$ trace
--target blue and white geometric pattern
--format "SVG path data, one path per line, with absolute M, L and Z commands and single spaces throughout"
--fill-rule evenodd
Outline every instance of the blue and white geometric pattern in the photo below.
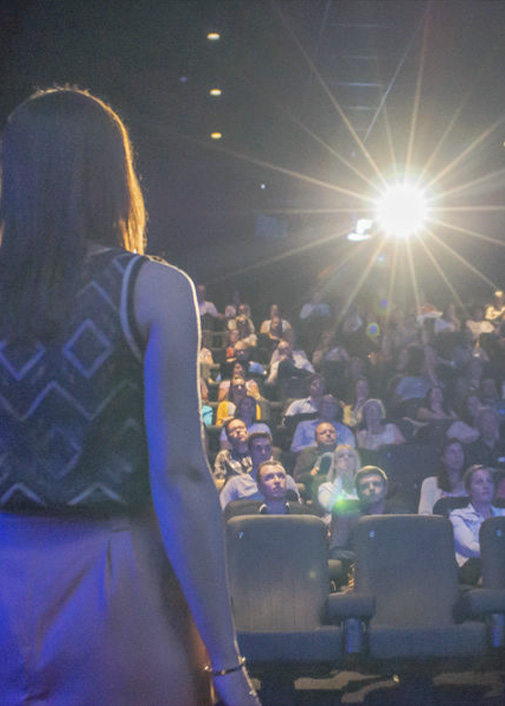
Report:
M 141 362 L 133 355 L 130 343 L 132 331 L 124 331 L 125 321 L 132 321 L 131 312 L 121 310 L 121 303 L 131 301 L 131 296 L 124 296 L 133 285 L 137 274 L 145 258 L 115 248 L 88 258 L 67 327 L 59 343 L 45 346 L 40 342 L 31 345 L 0 341 L 0 508 L 17 509 L 43 508 L 48 512 L 70 511 L 74 508 L 108 512 L 145 504 L 149 499 L 149 489 L 143 403 L 143 372 Z

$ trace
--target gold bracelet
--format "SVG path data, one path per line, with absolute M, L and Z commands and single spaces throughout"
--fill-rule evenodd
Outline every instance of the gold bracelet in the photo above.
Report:
M 241 656 L 239 658 L 239 663 L 235 666 L 230 668 L 220 669 L 214 669 L 209 665 L 204 666 L 204 671 L 211 674 L 214 677 L 222 676 L 241 670 L 245 665 L 246 661 L 245 657 Z

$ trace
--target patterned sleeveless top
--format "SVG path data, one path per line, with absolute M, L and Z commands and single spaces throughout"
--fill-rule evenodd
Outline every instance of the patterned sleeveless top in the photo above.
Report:
M 143 374 L 141 344 L 132 315 L 133 287 L 138 271 L 147 258 L 112 248 L 90 256 L 85 263 L 73 311 L 63 335 L 57 344 L 45 346 L 42 342 L 23 344 L 0 340 L 0 510 L 78 513 L 83 510 L 107 514 L 129 510 L 146 504 L 150 497 L 143 406 Z

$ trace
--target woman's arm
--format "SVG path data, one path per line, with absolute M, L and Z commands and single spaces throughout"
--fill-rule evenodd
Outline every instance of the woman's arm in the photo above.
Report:
M 232 618 L 226 574 L 222 518 L 217 494 L 203 449 L 198 380 L 197 357 L 199 334 L 194 288 L 186 276 L 175 268 L 149 261 L 140 269 L 135 292 L 135 313 L 138 326 L 146 341 L 144 363 L 145 415 L 149 454 L 150 478 L 153 501 L 166 551 L 186 597 L 195 621 L 209 653 L 214 669 L 231 668 L 238 663 L 238 650 Z M 256 697 L 249 694 L 250 686 L 244 669 L 215 680 L 221 696 L 229 706 L 257 704 Z

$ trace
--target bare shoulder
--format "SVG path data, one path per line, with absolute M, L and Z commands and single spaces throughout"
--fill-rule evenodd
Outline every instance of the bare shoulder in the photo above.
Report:
M 172 321 L 179 321 L 195 315 L 196 299 L 194 286 L 189 276 L 177 267 L 155 260 L 146 260 L 139 272 L 135 286 L 134 297 L 135 315 L 137 323 L 141 331 L 147 334 L 153 324 L 168 324 Z
M 137 293 L 140 297 L 147 292 L 157 291 L 161 288 L 165 292 L 171 292 L 175 295 L 184 296 L 192 296 L 194 287 L 192 282 L 188 275 L 180 269 L 174 266 L 159 260 L 152 259 L 147 259 L 140 270 L 137 281 Z

